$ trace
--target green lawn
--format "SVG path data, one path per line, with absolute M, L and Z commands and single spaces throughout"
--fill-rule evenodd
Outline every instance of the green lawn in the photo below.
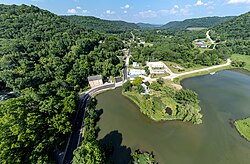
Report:
M 173 62 L 168 61 L 164 61 L 164 62 L 169 68 L 173 73 L 179 73 L 191 71 L 199 69 L 205 68 L 208 66 L 196 65 L 192 66 L 194 67 L 189 68 L 185 68 L 181 65 Z M 185 71 L 181 71 L 181 72 L 177 70 L 179 69 L 173 67 L 175 66 L 179 66 L 183 68 L 184 70 Z
M 236 121 L 235 124 L 236 127 L 240 134 L 244 137 L 249 141 L 250 141 L 250 118 L 246 118 L 248 119 L 240 120 Z
M 169 74 L 168 73 L 164 71 L 164 74 L 151 74 L 150 77 L 153 78 L 160 78 L 171 75 Z
M 249 71 L 250 71 L 250 56 L 245 55 L 233 54 L 231 58 L 232 61 L 244 61 L 246 64 L 243 68 Z

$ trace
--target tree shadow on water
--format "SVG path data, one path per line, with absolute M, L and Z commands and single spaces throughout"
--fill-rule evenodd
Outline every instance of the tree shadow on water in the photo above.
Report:
M 131 158 L 130 153 L 131 155 L 131 150 L 130 148 L 126 146 L 122 146 L 122 134 L 120 133 L 116 130 L 117 131 L 113 131 L 108 134 L 102 139 L 100 140 L 101 144 L 106 145 L 110 145 L 112 147 L 111 158 L 114 163 L 115 164 L 128 164 L 130 162 Z

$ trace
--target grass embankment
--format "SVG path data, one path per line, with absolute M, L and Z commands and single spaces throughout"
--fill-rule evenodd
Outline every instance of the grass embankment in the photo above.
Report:
M 207 71 L 197 72 L 199 73 L 194 73 L 187 75 L 181 76 L 177 78 L 174 79 L 174 81 L 176 84 L 180 84 L 180 80 L 181 81 L 184 79 L 193 77 L 198 76 L 204 75 L 208 74 L 212 72 L 218 72 L 216 71 L 226 70 L 234 68 L 234 66 L 233 68 L 230 64 L 229 66 L 222 67 L 213 69 Z
M 149 95 L 143 95 L 139 93 L 136 86 L 132 87 L 131 91 L 123 91 L 123 95 L 127 97 L 139 106 L 141 112 L 147 116 L 151 119 L 155 121 L 176 120 L 189 121 L 195 124 L 200 124 L 202 121 L 202 115 L 199 113 L 201 109 L 200 108 L 198 99 L 197 94 L 190 90 L 186 90 L 182 89 L 178 90 L 168 81 L 161 82 L 157 81 L 150 84 L 149 89 Z
M 250 71 L 250 56 L 246 55 L 233 54 L 231 57 L 231 60 L 234 61 L 241 61 L 245 62 L 245 64 L 242 68 L 246 70 Z
M 250 118 L 247 118 L 247 119 L 235 121 L 235 125 L 239 133 L 245 138 L 249 141 L 250 141 Z

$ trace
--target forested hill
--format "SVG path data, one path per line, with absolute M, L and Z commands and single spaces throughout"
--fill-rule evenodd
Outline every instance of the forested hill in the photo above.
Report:
M 218 42 L 219 44 L 217 47 L 225 46 L 234 53 L 246 55 L 250 55 L 250 12 L 249 12 L 232 19 L 232 20 L 225 23 L 212 28 L 211 33 L 212 38 Z
M 138 26 L 143 29 L 149 29 L 160 28 L 162 25 L 151 24 L 147 23 L 137 23 Z
M 250 12 L 246 13 L 237 17 L 236 17 L 230 21 L 227 22 L 219 25 L 213 28 L 213 29 L 217 35 L 221 37 L 221 40 L 230 39 L 234 39 L 250 40 Z M 216 37 L 215 35 L 214 37 Z
M 187 19 L 183 21 L 176 21 L 170 22 L 162 26 L 161 28 L 170 30 L 175 31 L 180 31 L 188 29 L 186 28 L 197 27 L 202 27 L 207 28 L 212 27 L 219 24 L 226 22 L 234 18 L 235 17 L 229 16 L 227 17 L 207 17 L 201 18 Z
M 123 65 L 117 57 L 123 47 L 122 41 L 111 36 L 101 35 L 96 32 L 87 31 L 83 28 L 70 23 L 61 17 L 33 6 L 0 5 L 0 84 L 19 94 L 18 98 L 12 98 L 0 103 L 0 163 L 52 163 L 53 159 L 53 153 L 56 147 L 61 150 L 64 150 L 69 134 L 72 130 L 72 123 L 78 103 L 78 93 L 80 89 L 87 87 L 87 77 L 90 75 L 101 74 L 105 77 L 118 75 Z
M 117 21 L 105 20 L 91 16 L 61 16 L 66 19 L 67 19 L 72 23 L 79 25 L 87 29 L 95 30 L 110 33 L 119 33 L 124 32 L 129 30 L 138 29 L 139 27 L 139 26 L 133 23 L 129 23 L 124 21 Z

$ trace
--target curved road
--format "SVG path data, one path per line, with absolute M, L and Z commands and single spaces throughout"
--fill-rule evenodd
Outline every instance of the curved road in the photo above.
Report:
M 210 30 L 206 32 L 206 35 L 207 37 L 211 43 L 211 46 L 213 44 L 214 45 L 213 48 L 214 50 L 216 45 L 215 43 L 216 42 L 212 40 L 209 34 L 210 32 Z
M 81 130 L 84 123 L 84 119 L 86 106 L 87 100 L 94 94 L 104 90 L 112 89 L 116 87 L 118 87 L 122 85 L 122 83 L 120 83 L 116 85 L 113 83 L 109 83 L 92 89 L 80 95 L 79 96 L 81 101 L 77 109 L 76 117 L 73 122 L 73 132 L 72 132 L 68 141 L 62 161 L 59 163 L 64 164 L 68 164 L 72 163 L 73 155 L 73 151 L 79 146 L 81 137 Z
M 191 74 L 200 72 L 207 71 L 214 69 L 223 67 L 228 66 L 230 65 L 232 61 L 229 59 L 227 59 L 227 63 L 219 65 L 217 65 L 201 69 L 190 71 L 177 74 L 173 73 L 170 69 L 171 72 L 168 72 L 171 74 L 168 76 L 163 77 L 163 79 L 173 80 L 175 78 L 182 76 Z M 148 77 L 141 75 L 139 76 L 145 79 L 145 80 L 150 82 L 155 81 L 158 79 L 156 78 L 150 78 L 150 76 Z

